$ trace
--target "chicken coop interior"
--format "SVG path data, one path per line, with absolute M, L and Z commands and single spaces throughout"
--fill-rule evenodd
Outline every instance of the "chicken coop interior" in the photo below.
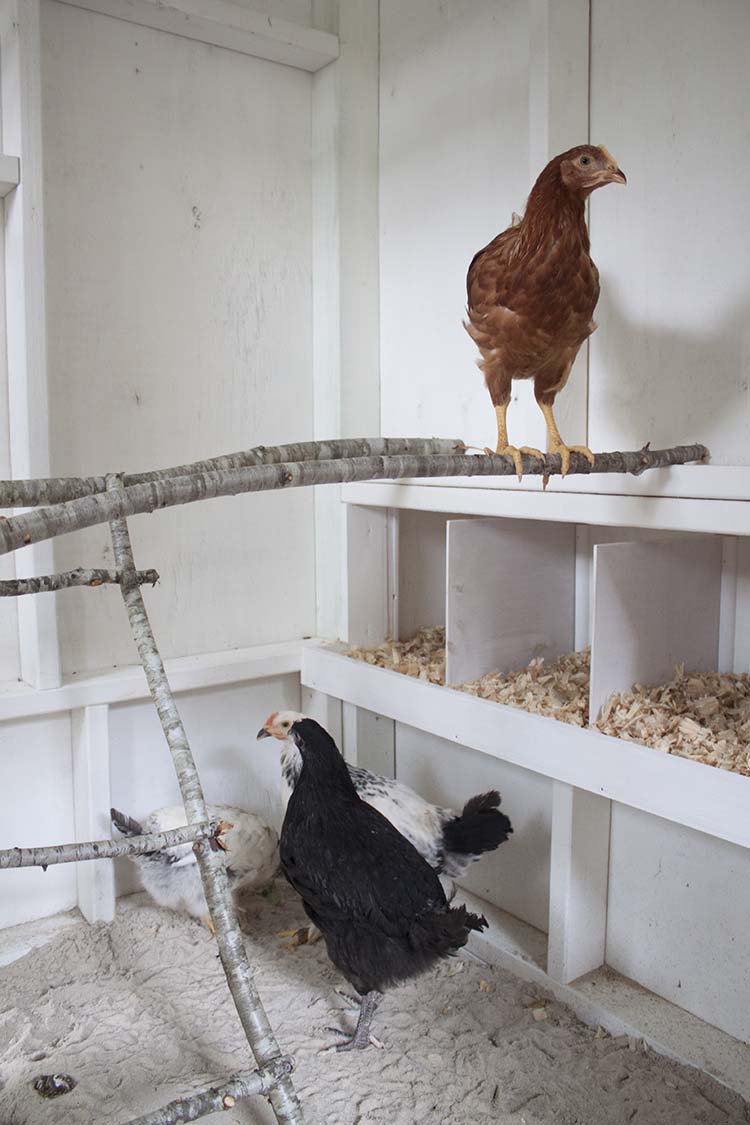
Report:
M 750 1123 L 750 232 L 746 205 L 750 135 L 750 4 L 741 0 L 0 0 L 0 478 L 0 698 L 0 852 L 165 833 L 211 819 L 212 830 L 112 857 L 0 869 L 0 1125 L 161 1125 L 203 1117 L 248 1125 L 551 1123 Z M 387 861 L 376 850 L 360 865 L 355 837 L 363 803 L 388 822 L 393 886 L 427 882 L 464 935 L 421 976 L 399 969 L 386 989 L 361 966 L 349 973 L 308 880 L 350 879 L 341 894 L 376 896 Z M 355 825 L 335 854 L 298 826 L 324 729 L 344 754 Z M 260 449 L 245 465 L 282 465 L 280 483 L 234 486 L 220 482 L 183 500 L 164 500 L 154 470 Z M 231 925 L 205 880 L 226 862 L 252 979 L 280 1048 L 257 1047 L 227 969 Z M 138 583 L 210 811 L 186 798 L 176 747 L 133 617 Z M 83 512 L 83 490 L 41 509 L 10 482 L 64 480 L 92 485 L 103 514 L 53 526 L 58 507 Z M 559 308 L 566 333 L 560 367 L 542 388 L 535 350 Z M 25 593 L 25 580 L 94 567 L 101 576 Z M 373 465 L 383 438 L 400 440 L 371 471 L 345 439 L 369 439 Z M 339 451 L 284 455 L 276 446 L 341 440 Z M 474 813 L 493 837 L 455 843 Z M 533 209 L 556 157 L 556 201 Z M 355 1036 L 342 1054 L 329 1046 L 332 1022 Z M 326 815 L 309 819 L 327 833 L 339 818 L 333 795 Z M 341 997 L 354 989 L 363 997 L 357 1024 Z M 574 265 L 566 216 L 577 200 Z

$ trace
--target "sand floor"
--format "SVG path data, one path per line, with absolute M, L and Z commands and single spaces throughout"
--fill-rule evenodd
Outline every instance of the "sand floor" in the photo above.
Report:
M 270 900 L 257 900 L 247 915 L 248 947 L 263 999 L 283 1047 L 297 1058 L 296 1082 L 310 1125 L 358 1125 L 362 1123 L 473 1125 L 478 1122 L 563 1125 L 637 1125 L 750 1122 L 750 1106 L 703 1075 L 658 1057 L 634 1041 L 595 1033 L 540 989 L 468 956 L 451 960 L 426 977 L 387 995 L 373 1025 L 386 1049 L 339 1055 L 321 1051 L 332 1039 L 325 1026 L 353 1024 L 336 987 L 346 987 L 319 945 L 288 952 L 275 932 L 303 919 L 289 891 L 281 885 Z M 0 1125 L 118 1125 L 181 1094 L 206 1087 L 248 1064 L 244 1043 L 209 933 L 196 922 L 157 908 L 142 895 L 121 901 L 113 925 L 74 924 L 43 947 L 0 970 Z M 251 1125 L 274 1122 L 264 1101 L 255 1099 L 204 1120 Z M 31 1087 L 35 1075 L 64 1071 L 77 1079 L 77 1088 L 62 1097 L 45 1101 Z

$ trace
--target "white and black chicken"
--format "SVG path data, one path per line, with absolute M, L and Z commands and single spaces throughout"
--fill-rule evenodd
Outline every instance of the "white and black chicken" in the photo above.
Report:
M 359 797 L 376 809 L 407 839 L 438 874 L 452 880 L 460 877 L 482 854 L 496 850 L 514 832 L 509 818 L 499 810 L 501 795 L 495 790 L 469 798 L 461 813 L 429 803 L 403 782 L 376 774 L 364 768 L 348 764 L 349 773 Z M 295 740 L 289 735 L 293 724 L 307 717 L 296 712 L 287 711 L 271 714 L 258 733 L 258 738 L 275 737 L 281 744 L 281 799 L 284 812 L 301 773 L 302 758 Z M 305 941 L 301 933 L 298 940 Z
M 260 891 L 271 883 L 279 867 L 278 834 L 254 814 L 235 807 L 211 804 L 207 806 L 209 819 L 232 825 L 221 837 L 226 850 L 227 874 L 234 894 L 241 890 Z M 156 852 L 127 857 L 137 866 L 144 888 L 157 904 L 199 919 L 213 932 L 196 857 L 191 842 Z M 187 818 L 182 804 L 154 810 L 141 823 L 116 809 L 111 809 L 112 823 L 122 835 L 133 836 L 165 831 L 184 826 Z

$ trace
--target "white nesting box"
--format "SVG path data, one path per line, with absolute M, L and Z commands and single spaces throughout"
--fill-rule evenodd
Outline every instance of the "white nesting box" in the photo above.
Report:
M 531 184 L 549 157 L 580 141 L 605 142 L 628 174 L 628 186 L 596 192 L 588 208 L 593 255 L 602 275 L 597 327 L 555 409 L 564 439 L 604 450 L 705 442 L 712 463 L 625 477 L 529 479 L 376 483 L 228 499 L 133 521 L 137 562 L 160 570 L 161 586 L 146 595 L 211 799 L 239 796 L 251 807 L 275 815 L 274 762 L 245 745 L 270 710 L 304 705 L 326 721 L 351 756 L 397 774 L 435 800 L 458 806 L 471 793 L 497 786 L 517 829 L 510 843 L 472 869 L 466 887 L 488 906 L 494 955 L 559 991 L 587 1017 L 645 1036 L 747 1092 L 750 989 L 741 936 L 750 904 L 749 779 L 352 662 L 307 637 L 371 644 L 430 625 L 446 626 L 449 681 L 592 645 L 591 707 L 636 681 L 666 678 L 674 665 L 750 671 L 749 238 L 745 215 L 750 104 L 744 94 L 750 15 L 746 0 L 630 0 L 100 0 L 0 0 L 0 192 L 5 193 L 0 364 L 0 472 L 5 476 L 83 475 L 180 463 L 261 443 L 362 435 L 458 437 L 479 448 L 494 439 L 494 417 L 463 322 L 467 263 L 523 206 Z M 138 815 L 176 795 L 116 590 L 74 590 L 0 605 L 0 847 L 105 835 L 110 802 Z M 131 887 L 122 872 L 100 864 L 96 874 L 64 869 L 5 873 L 0 927 L 79 905 L 90 919 L 111 917 L 115 893 Z M 5 558 L 0 578 L 112 562 L 106 532 L 99 528 Z M 539 446 L 545 432 L 529 385 L 515 385 L 508 418 L 511 441 Z

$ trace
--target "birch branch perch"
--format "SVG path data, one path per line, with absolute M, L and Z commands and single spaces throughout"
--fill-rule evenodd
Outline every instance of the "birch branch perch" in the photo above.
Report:
M 174 765 L 189 824 L 206 822 L 208 817 L 202 788 L 188 740 L 170 687 L 137 581 L 131 542 L 126 521 L 118 518 L 111 523 L 111 533 L 116 565 L 122 577 L 120 587 L 134 639 Z M 261 1069 L 278 1065 L 282 1055 L 255 985 L 229 889 L 223 850 L 214 851 L 205 839 L 194 845 L 208 908 L 214 927 L 220 958 L 241 1023 L 258 1065 Z M 289 1075 L 285 1072 L 268 1094 L 278 1122 L 282 1125 L 300 1125 L 303 1119 L 300 1105 Z M 109 489 L 117 489 L 120 482 L 111 476 L 107 482 Z M 111 499 L 121 493 L 110 491 L 103 499 Z
M 222 496 L 305 486 L 382 479 L 491 476 L 515 475 L 515 467 L 510 457 L 433 454 L 407 454 L 374 456 L 318 461 L 291 462 L 220 470 L 120 487 L 102 494 L 90 495 L 11 518 L 0 518 L 0 554 L 11 552 L 23 546 L 88 527 L 164 508 Z M 597 473 L 641 473 L 646 469 L 706 460 L 708 454 L 707 447 L 697 444 L 656 451 L 648 450 L 597 454 L 593 466 L 580 454 L 572 453 L 570 475 Z M 540 458 L 524 456 L 524 468 L 528 475 L 559 475 L 561 466 L 559 453 Z
M 413 454 L 450 454 L 465 448 L 460 439 L 420 438 L 374 438 L 370 439 L 349 439 L 296 443 L 270 447 L 260 446 L 247 450 L 160 470 L 120 475 L 124 487 L 182 476 L 261 465 L 370 456 Z M 84 478 L 49 478 L 0 482 L 0 509 L 55 504 L 106 491 L 106 475 Z
M 142 855 L 163 850 L 181 844 L 203 840 L 216 840 L 220 834 L 221 825 L 214 822 L 204 822 L 162 832 L 124 838 L 27 848 L 16 847 L 0 851 L 0 869 L 40 866 L 45 870 L 48 866 L 63 863 L 116 858 L 132 855 Z
M 9 597 L 40 593 L 52 592 L 67 588 L 84 586 L 97 587 L 107 584 L 119 584 L 120 576 L 117 572 L 104 569 L 90 569 L 79 568 L 58 574 L 21 579 L 0 581 L 0 597 Z M 159 580 L 159 573 L 155 570 L 136 571 L 136 579 L 139 585 L 148 584 L 155 585 Z
M 255 1071 L 237 1075 L 221 1086 L 213 1087 L 206 1091 L 173 1101 L 159 1109 L 130 1121 L 126 1125 L 176 1125 L 180 1123 L 193 1121 L 209 1114 L 233 1108 L 238 1100 L 255 1095 L 268 1095 L 280 1076 L 291 1071 L 291 1062 L 283 1059 L 273 1067 L 264 1071 Z

